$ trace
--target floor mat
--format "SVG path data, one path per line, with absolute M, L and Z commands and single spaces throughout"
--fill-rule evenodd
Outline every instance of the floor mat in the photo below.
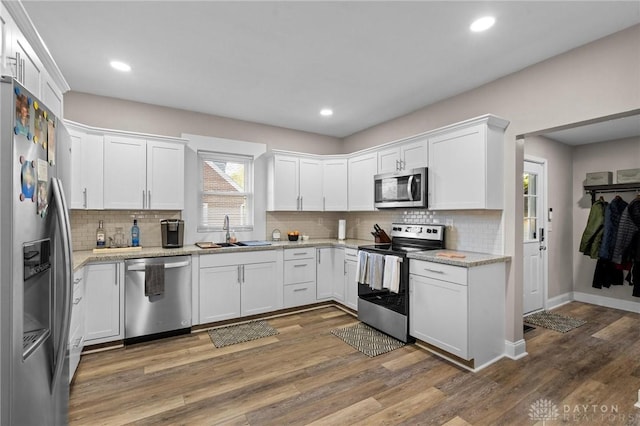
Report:
M 374 357 L 391 351 L 400 348 L 406 344 L 389 336 L 362 323 L 358 323 L 352 326 L 331 330 L 331 333 L 343 340 L 346 343 L 355 348 L 359 351 L 370 357 Z
M 573 329 L 584 325 L 586 321 L 546 311 L 545 310 L 524 317 L 524 322 L 530 324 L 565 333 Z
M 233 325 L 212 329 L 208 331 L 210 337 L 214 345 L 219 348 L 222 347 L 245 342 L 279 334 L 280 333 L 265 320 L 259 320 L 246 323 Z

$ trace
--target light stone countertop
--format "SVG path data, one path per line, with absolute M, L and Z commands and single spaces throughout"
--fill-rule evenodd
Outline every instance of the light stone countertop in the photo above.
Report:
M 267 241 L 272 245 L 266 246 L 238 246 L 222 248 L 202 249 L 194 245 L 186 245 L 181 248 L 166 249 L 161 247 L 143 247 L 140 251 L 115 253 L 101 253 L 97 254 L 90 250 L 73 252 L 73 266 L 74 272 L 88 263 L 95 262 L 105 262 L 139 258 L 171 256 L 211 254 L 269 250 L 277 250 L 286 248 L 309 247 L 341 247 L 357 249 L 360 246 L 373 244 L 374 242 L 369 240 L 347 239 L 348 240 L 326 239 L 308 239 L 310 240 L 293 242 L 287 241 Z
M 512 261 L 510 256 L 508 256 L 455 250 L 431 250 L 427 251 L 421 251 L 408 253 L 408 258 L 413 259 L 464 267 L 469 268 L 493 263 L 508 262 Z M 464 258 L 454 258 L 438 256 L 439 253 L 447 254 L 456 253 L 464 256 Z

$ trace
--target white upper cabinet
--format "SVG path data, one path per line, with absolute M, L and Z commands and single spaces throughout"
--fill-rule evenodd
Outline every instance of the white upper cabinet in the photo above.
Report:
M 168 142 L 144 139 L 133 137 L 107 134 L 104 138 L 104 209 L 137 209 L 180 210 L 184 208 L 184 144 L 177 142 Z
M 370 211 L 374 210 L 374 177 L 377 172 L 378 157 L 376 152 L 371 152 L 352 157 L 348 161 L 348 191 L 349 195 L 348 206 L 348 211 Z
M 427 145 L 427 137 L 423 137 L 392 145 L 384 148 L 378 151 L 378 173 L 390 173 L 398 171 L 408 170 L 421 167 L 427 167 L 428 162 L 427 157 L 428 150 Z
M 428 207 L 434 210 L 490 209 L 503 209 L 503 161 L 504 151 L 503 147 L 504 131 L 509 122 L 494 116 L 484 116 L 448 128 L 429 136 L 428 142 L 429 175 L 428 179 L 429 193 Z
M 33 25 L 31 20 L 20 2 L 3 2 L 0 6 L 0 73 L 13 77 L 35 96 L 39 98 L 52 113 L 58 117 L 62 117 L 63 113 L 62 103 L 63 93 L 69 89 L 68 85 Z
M 324 211 L 346 211 L 348 208 L 348 193 L 347 188 L 348 166 L 348 162 L 346 158 L 340 159 L 327 159 L 323 161 L 323 183 L 322 183 L 324 198 Z
M 321 160 L 303 157 L 299 159 L 299 194 L 300 198 L 299 202 L 300 206 L 299 210 L 308 211 L 323 211 L 323 165 Z
M 70 205 L 71 209 L 103 209 L 103 136 L 84 132 L 80 129 L 71 126 L 67 123 L 70 136 L 71 136 L 71 184 Z
M 146 145 L 147 165 L 147 208 L 158 210 L 182 210 L 184 206 L 184 145 L 181 143 L 148 140 Z
M 310 157 L 275 154 L 269 164 L 268 184 L 269 190 L 269 211 L 323 211 L 323 164 L 322 160 Z

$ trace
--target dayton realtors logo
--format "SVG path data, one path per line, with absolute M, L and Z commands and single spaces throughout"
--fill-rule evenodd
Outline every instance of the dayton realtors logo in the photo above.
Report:
M 640 421 L 640 414 L 621 413 L 617 405 L 579 404 L 564 404 L 560 408 L 550 400 L 546 399 L 539 399 L 531 404 L 529 410 L 529 418 L 533 421 L 542 421 L 543 426 L 550 421 L 574 422 L 578 424 L 582 424 L 591 423 L 600 425 L 605 424 L 630 424 L 636 421 Z

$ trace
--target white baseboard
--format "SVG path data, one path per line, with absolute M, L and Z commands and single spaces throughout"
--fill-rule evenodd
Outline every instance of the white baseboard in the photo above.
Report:
M 575 301 L 583 302 L 606 307 L 623 310 L 629 312 L 640 313 L 640 302 L 636 302 L 618 299 L 581 292 L 573 292 L 573 296 Z
M 529 354 L 526 351 L 526 343 L 524 339 L 522 339 L 516 342 L 505 341 L 505 356 L 513 360 L 517 360 L 525 357 Z
M 546 300 L 545 309 L 549 310 L 557 308 L 574 300 L 574 292 L 568 292 L 554 297 Z

